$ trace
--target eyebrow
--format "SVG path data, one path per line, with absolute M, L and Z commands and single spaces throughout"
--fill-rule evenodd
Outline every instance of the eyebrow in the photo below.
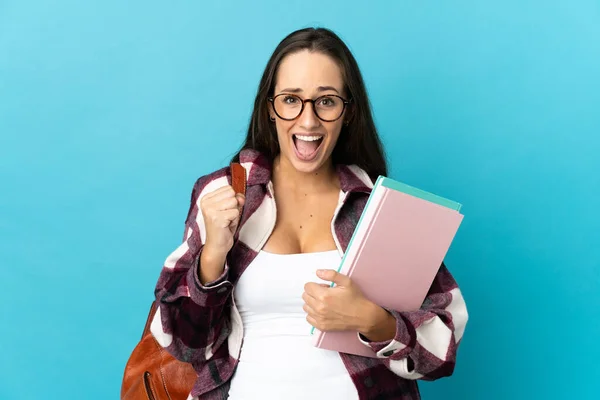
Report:
M 319 86 L 317 89 L 318 92 L 321 92 L 330 90 L 334 91 L 339 94 L 339 91 L 335 88 L 331 86 Z M 296 93 L 297 93 L 303 92 L 303 89 L 299 88 L 288 88 L 281 90 L 281 92 Z

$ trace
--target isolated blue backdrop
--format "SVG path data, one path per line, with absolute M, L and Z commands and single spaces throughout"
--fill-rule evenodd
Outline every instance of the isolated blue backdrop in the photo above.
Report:
M 293 29 L 314 25 L 331 27 L 346 40 L 362 68 L 395 178 L 464 203 L 465 220 L 446 260 L 466 295 L 471 317 L 453 378 L 422 384 L 423 399 L 593 399 L 599 390 L 600 328 L 600 177 L 600 3 L 596 1 L 391 1 L 387 2 L 309 1 L 218 2 L 214 1 L 60 1 L 0 0 L 0 399 L 117 399 L 125 363 L 140 334 L 164 258 L 179 244 L 192 186 L 197 177 L 224 165 L 242 142 L 260 75 L 275 45 Z

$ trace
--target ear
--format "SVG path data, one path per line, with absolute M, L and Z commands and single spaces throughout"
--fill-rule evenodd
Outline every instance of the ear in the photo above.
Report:
M 355 109 L 354 102 L 350 102 L 347 106 L 347 108 L 345 111 L 344 120 L 344 124 L 347 126 L 351 123 L 354 118 L 355 114 Z
M 275 120 L 275 113 L 273 108 L 273 104 L 270 102 L 268 102 L 268 113 L 270 121 L 274 122 Z

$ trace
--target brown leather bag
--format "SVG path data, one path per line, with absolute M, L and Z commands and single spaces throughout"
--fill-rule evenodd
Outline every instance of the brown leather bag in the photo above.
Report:
M 197 376 L 191 364 L 179 361 L 166 352 L 162 346 L 156 341 L 150 332 L 150 325 L 156 311 L 157 305 L 153 301 L 141 340 L 135 348 L 128 361 L 125 370 L 121 390 L 121 400 L 186 400 L 196 380 Z
M 156 302 L 153 302 L 145 325 L 141 340 L 134 349 L 126 365 L 121 390 L 121 400 L 186 400 L 197 378 L 196 373 L 191 364 L 177 360 L 172 356 L 155 340 L 150 331 L 150 326 L 157 308 Z M 236 193 L 245 194 L 246 184 L 246 176 L 245 169 L 238 163 L 231 163 L 232 185 Z

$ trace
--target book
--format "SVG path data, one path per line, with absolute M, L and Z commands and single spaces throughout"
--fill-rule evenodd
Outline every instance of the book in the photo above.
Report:
M 462 204 L 405 184 L 387 177 L 380 176 L 376 182 L 337 271 L 349 276 L 369 300 L 386 309 L 400 311 L 414 311 L 420 308 L 445 257 L 463 219 L 461 212 Z M 315 347 L 369 357 L 377 357 L 371 348 L 361 343 L 357 332 L 351 331 L 322 332 L 314 328 L 311 332 Z

